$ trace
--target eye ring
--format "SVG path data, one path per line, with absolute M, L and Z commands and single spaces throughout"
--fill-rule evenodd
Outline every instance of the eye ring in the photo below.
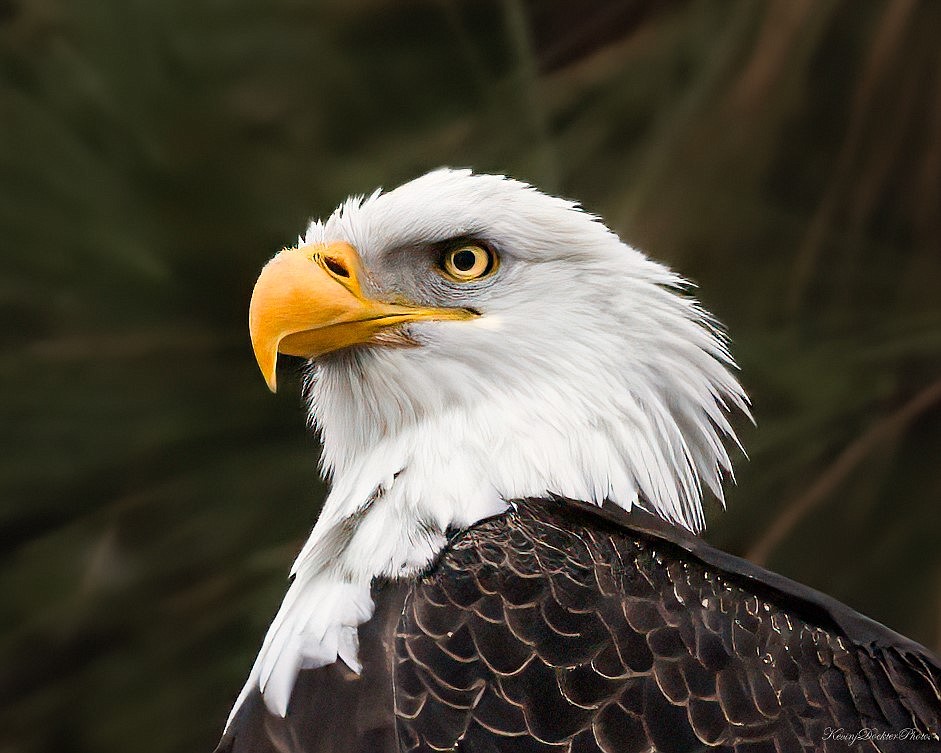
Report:
M 496 256 L 491 249 L 478 244 L 466 243 L 450 249 L 444 253 L 441 263 L 441 268 L 447 277 L 459 282 L 468 282 L 480 279 L 491 273 L 495 269 L 497 261 Z

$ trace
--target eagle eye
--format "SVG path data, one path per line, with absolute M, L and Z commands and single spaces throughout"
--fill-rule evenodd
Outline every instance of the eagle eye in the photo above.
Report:
M 497 260 L 495 254 L 489 249 L 479 245 L 471 244 L 464 244 L 445 251 L 440 267 L 448 277 L 459 282 L 466 282 L 480 279 L 494 270 Z

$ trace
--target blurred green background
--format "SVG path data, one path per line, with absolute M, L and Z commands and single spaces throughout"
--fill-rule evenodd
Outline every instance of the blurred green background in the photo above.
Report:
M 366 0 L 307 3 L 298 0 L 0 0 L 0 409 L 3 449 L 0 455 L 0 751 L 210 751 L 285 587 L 289 565 L 316 516 L 321 496 L 315 441 L 305 429 L 295 365 L 276 398 L 269 395 L 254 363 L 245 328 L 253 278 L 266 259 L 349 194 L 389 187 L 441 164 L 505 172 L 583 202 L 634 244 L 698 282 L 702 301 L 728 325 L 759 426 L 740 426 L 750 460 L 740 459 L 727 513 L 711 508 L 708 539 L 838 597 L 937 650 L 941 641 L 941 2 L 827 0 L 582 0 Z

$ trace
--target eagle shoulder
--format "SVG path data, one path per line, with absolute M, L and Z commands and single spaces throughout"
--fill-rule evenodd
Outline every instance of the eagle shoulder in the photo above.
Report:
M 848 750 L 832 731 L 868 728 L 889 733 L 911 730 L 908 740 L 859 742 L 858 751 L 935 749 L 941 724 L 941 668 L 926 650 L 823 595 L 713 549 L 697 539 L 567 500 L 521 500 L 512 510 L 457 535 L 437 565 L 411 588 L 395 641 L 395 703 L 401 750 L 524 751 L 748 751 Z
M 439 751 L 565 753 L 819 751 L 937 751 L 941 716 L 941 666 L 927 650 L 824 595 L 720 551 L 655 519 L 554 498 L 516 501 L 511 510 L 454 534 L 437 562 L 417 579 L 373 584 L 376 615 L 359 629 L 363 674 L 357 675 L 340 663 L 301 672 L 285 719 L 269 713 L 257 692 L 239 711 L 216 753 L 376 753 Z M 907 739 L 860 740 L 852 747 L 837 732 L 865 729 L 907 735 Z

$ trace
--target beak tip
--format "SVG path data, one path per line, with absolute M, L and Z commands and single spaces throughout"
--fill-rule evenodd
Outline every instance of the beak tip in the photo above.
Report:
M 266 384 L 269 390 L 273 393 L 277 393 L 277 342 L 270 344 L 263 344 L 253 337 L 252 343 L 257 365 Z
M 259 360 L 259 367 L 266 384 L 271 393 L 277 393 L 277 354 L 272 359 Z

